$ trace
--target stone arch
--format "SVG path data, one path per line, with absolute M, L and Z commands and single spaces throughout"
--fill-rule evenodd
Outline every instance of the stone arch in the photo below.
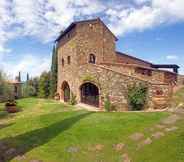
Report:
M 100 105 L 100 91 L 99 87 L 95 84 L 91 82 L 84 82 L 80 87 L 80 98 L 81 102 L 92 106 L 99 107 Z
M 63 81 L 61 88 L 61 99 L 65 102 L 69 102 L 70 98 L 70 87 L 67 81 Z

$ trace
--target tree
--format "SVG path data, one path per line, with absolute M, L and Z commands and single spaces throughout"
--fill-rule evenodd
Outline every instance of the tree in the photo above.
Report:
M 39 88 L 39 78 L 38 77 L 34 77 L 32 80 L 32 86 L 34 87 L 35 91 L 35 96 L 38 96 Z
M 48 98 L 50 95 L 50 87 L 49 89 L 50 83 L 50 72 L 43 72 L 40 77 L 39 84 L 39 94 L 38 92 L 39 96 L 39 97 L 44 98 Z
M 54 45 L 52 55 L 52 60 L 51 71 L 50 86 L 50 96 L 53 97 L 54 97 L 55 94 L 57 90 L 57 81 L 58 67 L 58 56 L 57 49 L 56 45 Z
M 28 72 L 27 74 L 27 78 L 26 82 L 22 85 L 22 89 L 23 97 L 29 97 L 38 96 L 39 82 L 39 77 L 30 78 Z
M 8 83 L 7 79 L 6 74 L 4 74 L 1 70 L 0 73 L 0 102 L 3 102 L 9 100 L 13 100 L 14 98 L 14 89 L 12 85 Z
M 30 79 L 29 76 L 29 73 L 27 73 L 26 79 L 27 83 Z
M 22 85 L 22 91 L 23 95 L 22 93 L 23 97 L 30 97 L 35 96 L 36 92 L 34 91 L 36 91 L 34 87 L 33 86 L 28 84 L 29 83 L 26 83 Z

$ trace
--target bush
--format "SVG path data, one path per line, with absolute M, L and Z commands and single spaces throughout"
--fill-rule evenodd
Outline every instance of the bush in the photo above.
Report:
M 17 104 L 18 103 L 14 100 L 10 101 L 10 100 L 4 104 L 6 105 L 4 106 L 16 106 Z
M 144 107 L 146 103 L 148 90 L 148 87 L 142 84 L 137 84 L 139 85 L 134 84 L 134 85 L 129 87 L 128 90 L 128 102 L 131 109 L 131 110 L 135 111 L 138 110 L 142 110 Z
M 43 72 L 40 77 L 39 82 L 39 87 L 38 96 L 41 98 L 48 98 L 50 95 L 50 86 L 49 88 L 50 84 L 50 72 Z
M 5 110 L 9 113 L 14 113 L 19 112 L 19 109 L 17 107 L 17 102 L 14 100 L 9 100 L 9 101 L 5 103 Z
M 70 102 L 68 102 L 72 105 L 76 105 L 77 103 L 76 98 L 76 94 L 75 96 L 72 92 L 71 95 Z

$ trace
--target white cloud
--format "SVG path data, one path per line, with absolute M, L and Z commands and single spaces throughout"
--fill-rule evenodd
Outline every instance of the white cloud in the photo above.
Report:
M 2 67 L 4 71 L 5 71 L 11 76 L 14 78 L 18 73 L 19 72 L 20 72 L 25 76 L 28 72 L 30 75 L 31 76 L 38 76 L 44 71 L 49 71 L 50 69 L 51 62 L 51 58 L 49 57 L 44 58 L 37 56 L 34 54 L 26 54 L 22 59 L 15 63 L 16 62 L 0 62 L 0 67 Z
M 147 2 L 150 2 L 152 0 L 134 0 L 136 4 L 143 4 Z
M 10 52 L 10 49 L 6 48 L 5 45 L 8 40 L 10 36 L 10 33 L 8 32 L 8 28 L 12 23 L 13 19 L 12 21 L 12 17 L 9 7 L 10 9 L 11 3 L 9 0 L 1 0 L 0 3 L 0 56 L 1 58 L 3 54 Z
M 169 60 L 177 60 L 178 58 L 178 56 L 176 55 L 170 55 L 166 56 L 166 59 Z
M 137 0 L 134 2 L 141 4 L 141 6 L 137 8 L 135 7 L 123 9 L 123 8 L 118 11 L 117 9 L 113 9 L 107 10 L 106 14 L 108 15 L 110 21 L 109 24 L 111 30 L 115 32 L 115 34 L 120 35 L 122 35 L 128 32 L 137 31 L 142 31 L 146 29 L 152 28 L 159 25 L 163 24 L 167 24 L 174 23 L 180 21 L 184 21 L 184 1 L 182 0 Z M 149 6 L 147 3 L 145 2 L 149 2 Z
M 170 23 L 176 21 L 180 21 L 184 20 L 184 0 L 134 0 L 135 4 L 140 4 L 139 8 L 133 5 L 127 5 L 123 3 L 113 2 L 111 3 L 107 1 L 95 0 L 92 3 L 91 0 L 61 0 L 39 0 L 28 0 L 24 1 L 20 0 L 0 0 L 0 43 L 1 51 L 6 47 L 4 46 L 8 40 L 18 36 L 31 36 L 35 37 L 44 42 L 52 41 L 57 35 L 57 34 L 73 21 L 77 19 L 89 18 L 93 17 L 102 16 L 108 23 L 113 32 L 118 35 L 122 35 L 128 32 L 135 31 L 142 31 L 164 23 Z
M 162 16 L 168 21 L 172 21 L 173 17 L 174 18 L 177 20 L 184 20 L 184 11 L 183 13 L 184 7 L 184 1 L 182 0 L 152 0 L 152 7 L 156 9 L 159 9 Z
M 158 10 L 154 10 L 150 7 L 146 6 L 144 6 L 140 9 L 137 9 L 133 8 L 127 9 L 120 12 L 116 12 L 118 13 L 114 15 L 110 14 L 111 20 L 109 26 L 111 30 L 115 32 L 116 35 L 122 35 L 128 32 L 135 31 L 142 31 L 145 29 L 150 28 L 159 23 L 156 18 L 160 15 L 159 14 Z M 107 14 L 109 13 L 108 11 Z
M 56 37 L 57 34 L 73 21 L 77 17 L 81 17 L 94 14 L 95 13 L 101 12 L 104 8 L 100 1 L 94 0 L 92 4 L 90 0 L 61 0 L 47 0 L 28 0 L 24 1 L 20 0 L 14 0 L 12 6 L 13 4 L 13 7 L 12 12 L 13 12 L 15 16 L 15 23 L 21 25 L 22 29 L 22 33 L 25 35 L 37 37 L 39 39 L 43 42 L 47 42 L 51 40 Z
M 60 31 L 67 27 L 72 21 L 81 19 L 85 19 L 100 16 L 104 19 L 112 31 L 114 33 L 118 36 L 121 36 L 129 32 L 138 31 L 143 31 L 154 27 L 163 24 L 167 24 L 174 23 L 180 21 L 184 21 L 184 0 L 134 0 L 135 5 L 127 5 L 123 3 L 119 3 L 115 1 L 111 2 L 110 1 L 92 0 L 45 0 L 0 0 L 0 58 L 1 62 L 7 53 L 12 51 L 7 46 L 7 41 L 17 37 L 27 36 L 31 36 L 38 39 L 43 43 L 53 41 L 56 37 Z M 28 62 L 24 57 L 20 63 L 13 69 L 15 73 L 19 70 L 24 66 L 27 71 L 38 73 L 36 69 L 32 65 L 36 66 L 39 65 L 39 69 L 46 69 L 47 63 L 43 64 L 40 62 L 40 58 L 32 57 L 32 62 Z M 12 64 L 8 64 L 9 68 L 15 66 Z M 47 62 L 47 59 L 42 62 Z

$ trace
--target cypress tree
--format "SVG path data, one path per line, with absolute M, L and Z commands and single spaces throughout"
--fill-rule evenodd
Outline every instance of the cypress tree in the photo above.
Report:
M 39 84 L 39 90 L 38 94 L 39 92 L 39 97 L 44 98 L 48 98 L 50 95 L 50 86 L 49 88 L 50 84 L 50 72 L 43 72 L 40 77 Z
M 58 58 L 57 49 L 56 45 L 54 45 L 52 55 L 52 60 L 51 71 L 50 86 L 50 97 L 54 97 L 55 94 L 57 90 L 57 80 L 58 66 Z
M 28 72 L 26 78 L 27 82 L 30 80 L 29 75 L 29 74 Z

